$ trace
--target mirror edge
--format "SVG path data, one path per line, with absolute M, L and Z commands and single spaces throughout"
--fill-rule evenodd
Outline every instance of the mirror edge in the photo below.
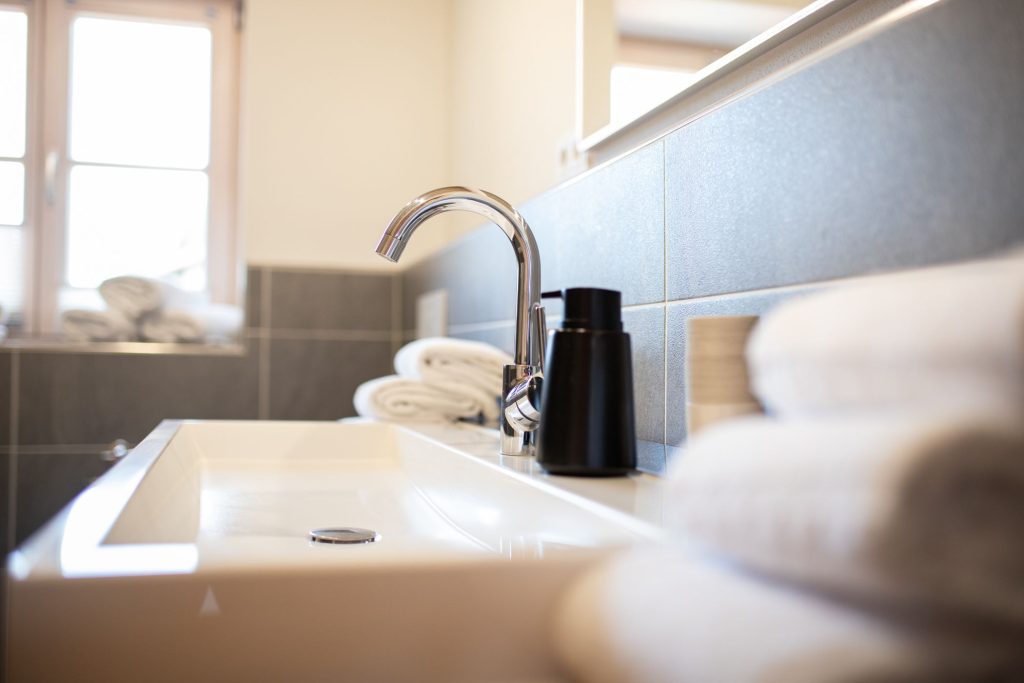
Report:
M 577 148 L 580 153 L 591 153 L 597 151 L 605 144 L 625 137 L 710 85 L 733 73 L 742 67 L 851 5 L 859 0 L 816 0 L 787 19 L 736 48 L 699 71 L 691 84 L 634 119 L 623 122 L 612 122 L 585 136 L 581 135 L 584 128 L 579 124 L 583 119 L 583 112 L 577 112 Z M 582 27 L 577 26 L 577 65 L 576 82 L 578 107 L 586 96 L 582 63 Z M 665 126 L 665 130 L 636 141 L 629 147 L 636 147 L 656 138 L 677 126 L 677 122 Z M 583 17 L 583 4 L 588 0 L 577 0 L 577 17 Z

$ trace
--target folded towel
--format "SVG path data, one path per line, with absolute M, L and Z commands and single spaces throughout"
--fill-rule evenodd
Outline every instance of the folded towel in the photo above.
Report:
M 1024 257 L 1018 251 L 1009 257 L 980 263 L 928 269 L 834 289 L 784 303 L 764 316 L 755 329 L 747 349 L 753 389 L 769 413 L 781 416 L 819 414 L 854 409 L 936 409 L 1019 415 L 1024 413 Z
M 236 339 L 243 324 L 243 313 L 240 307 L 221 304 L 205 304 L 188 308 L 174 309 L 160 309 L 143 316 L 140 325 L 140 332 L 142 339 L 152 342 L 224 342 Z
M 1024 424 L 1005 425 L 965 419 L 905 419 L 867 416 L 786 422 L 760 416 L 720 423 L 695 436 L 669 471 L 668 526 L 714 552 L 757 570 L 856 597 L 947 610 L 963 610 L 1024 623 L 1024 448 Z
M 978 629 L 918 627 L 884 621 L 875 616 L 757 579 L 674 552 L 649 550 L 625 553 L 574 582 L 556 608 L 554 638 L 557 655 L 574 680 L 586 683 L 618 683 L 628 681 L 651 683 L 796 683 L 934 682 L 1019 680 L 1024 652 L 1012 638 Z
M 356 411 L 360 416 L 390 421 L 409 422 L 453 422 L 460 419 L 477 419 L 485 406 L 470 396 L 448 392 L 418 380 L 394 376 L 387 376 L 362 383 L 356 390 L 353 400 Z
M 496 423 L 498 419 L 502 382 L 503 367 L 514 362 L 510 355 L 488 344 L 474 341 L 438 337 L 420 339 L 404 346 L 395 356 L 394 366 L 398 375 L 422 381 L 451 393 L 468 397 L 480 405 L 486 423 Z
M 118 310 L 96 310 L 70 309 L 61 312 L 61 325 L 63 333 L 68 339 L 75 341 L 129 341 L 137 339 L 138 332 L 135 323 Z
M 131 319 L 135 319 L 164 307 L 185 307 L 205 303 L 205 298 L 203 294 L 184 291 L 166 282 L 138 276 L 120 276 L 103 281 L 99 287 L 99 292 L 109 307 L 119 311 Z

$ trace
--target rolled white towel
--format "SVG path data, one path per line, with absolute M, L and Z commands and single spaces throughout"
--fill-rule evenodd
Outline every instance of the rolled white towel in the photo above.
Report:
M 476 419 L 483 409 L 482 405 L 471 397 L 462 394 L 452 393 L 418 380 L 394 376 L 386 376 L 362 383 L 356 390 L 353 400 L 357 413 L 364 417 L 400 422 L 451 422 L 461 419 Z
M 1018 251 L 1007 257 L 986 262 L 927 269 L 836 288 L 784 303 L 762 317 L 746 349 L 753 389 L 769 413 L 781 416 L 811 415 L 865 408 L 997 412 L 1020 415 L 1024 412 L 1024 255 Z
M 129 341 L 138 339 L 138 330 L 133 321 L 117 310 L 98 310 L 70 309 L 61 312 L 61 325 L 63 333 L 67 338 L 73 341 Z
M 1024 426 L 963 420 L 863 416 L 787 422 L 761 416 L 720 423 L 696 435 L 670 469 L 667 526 L 724 557 L 774 575 L 863 598 L 975 613 L 1024 623 L 1024 452 Z
M 205 303 L 205 296 L 199 293 L 187 292 L 161 280 L 137 276 L 120 276 L 106 280 L 100 284 L 99 291 L 104 300 L 111 309 L 118 310 L 131 319 L 135 319 L 164 307 L 183 307 Z
M 863 683 L 870 681 L 913 683 L 994 680 L 1017 680 L 1024 654 L 1011 637 L 978 631 L 922 629 L 885 621 L 872 615 L 670 551 L 634 550 L 605 563 L 573 583 L 557 606 L 553 632 L 556 653 L 574 680 L 584 683 Z
M 222 304 L 206 304 L 180 309 L 170 308 L 160 309 L 144 316 L 139 324 L 142 339 L 152 342 L 225 342 L 237 338 L 243 323 L 243 312 L 240 307 Z
M 486 422 L 496 423 L 499 415 L 499 401 L 501 393 L 503 367 L 514 362 L 510 355 L 486 343 L 448 338 L 436 337 L 417 340 L 402 347 L 395 356 L 394 365 L 397 375 L 419 380 L 442 389 L 449 393 L 465 395 L 480 404 Z

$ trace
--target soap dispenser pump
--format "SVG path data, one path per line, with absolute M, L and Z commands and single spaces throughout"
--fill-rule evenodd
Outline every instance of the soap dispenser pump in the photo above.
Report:
M 619 291 L 593 288 L 570 288 L 563 291 L 544 294 L 564 299 L 564 315 L 561 328 L 552 333 L 548 348 L 542 393 L 537 462 L 550 474 L 584 476 L 622 476 L 636 469 L 636 445 L 630 337 L 623 330 L 621 319 L 621 296 Z

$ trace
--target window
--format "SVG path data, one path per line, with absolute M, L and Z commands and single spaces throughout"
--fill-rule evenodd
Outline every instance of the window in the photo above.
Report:
M 0 0 L 0 305 L 30 333 L 54 331 L 60 309 L 98 303 L 96 288 L 106 278 L 127 274 L 168 279 L 184 289 L 208 292 L 213 300 L 236 301 L 236 253 L 234 232 L 238 81 L 237 0 L 45 0 L 14 4 Z
M 25 190 L 27 142 L 26 132 L 28 95 L 28 14 L 23 10 L 0 5 L 0 306 L 6 311 L 18 311 L 24 298 L 25 258 L 26 253 L 24 235 L 26 194 Z

